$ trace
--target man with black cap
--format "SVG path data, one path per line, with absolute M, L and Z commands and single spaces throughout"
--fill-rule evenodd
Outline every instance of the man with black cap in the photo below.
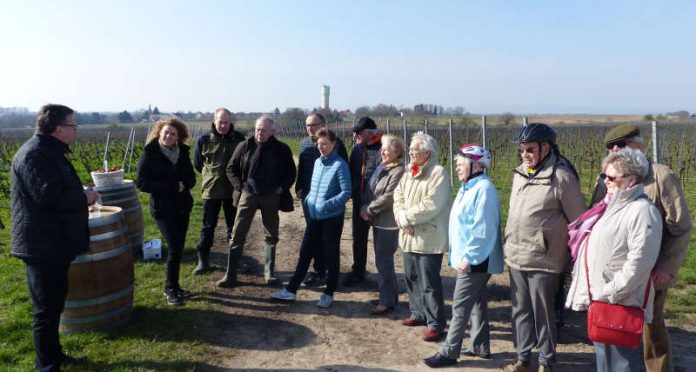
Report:
M 344 278 L 343 285 L 350 287 L 356 285 L 364 280 L 366 268 L 367 254 L 367 242 L 370 225 L 368 221 L 365 221 L 359 216 L 368 182 L 381 159 L 380 153 L 381 147 L 381 134 L 378 130 L 375 121 L 368 117 L 362 117 L 352 129 L 354 136 L 354 145 L 351 151 L 349 162 L 351 172 L 353 208 L 352 215 L 353 241 L 353 260 L 352 271 Z
M 673 371 L 670 340 L 664 321 L 664 310 L 668 289 L 675 284 L 678 272 L 687 254 L 691 230 L 691 222 L 684 193 L 678 176 L 668 166 L 651 162 L 648 175 L 643 181 L 645 193 L 661 213 L 663 224 L 663 236 L 657 261 L 653 269 L 652 277 L 655 290 L 652 323 L 646 324 L 643 329 L 644 360 L 647 371 Z M 625 147 L 643 150 L 644 144 L 639 128 L 633 125 L 624 125 L 613 128 L 605 136 L 605 144 L 608 152 L 615 152 Z M 592 195 L 592 205 L 596 204 L 606 196 L 606 187 L 604 183 L 604 174 L 600 174 Z

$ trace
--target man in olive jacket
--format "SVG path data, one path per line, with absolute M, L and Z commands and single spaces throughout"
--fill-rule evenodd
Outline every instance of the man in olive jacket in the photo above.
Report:
M 659 211 L 662 218 L 663 226 L 662 239 L 657 261 L 652 271 L 653 282 L 655 290 L 652 323 L 645 323 L 643 334 L 644 359 L 647 372 L 673 370 L 670 338 L 665 325 L 664 310 L 668 289 L 676 283 L 677 276 L 687 254 L 691 231 L 691 222 L 685 196 L 678 176 L 665 165 L 650 162 L 649 172 L 643 182 L 645 193 Z M 608 152 L 615 152 L 625 147 L 643 150 L 643 140 L 637 127 L 632 125 L 624 125 L 611 129 L 605 136 L 605 144 Z M 601 174 L 592 194 L 592 205 L 602 200 L 606 194 L 603 174 Z
M 59 371 L 61 364 L 74 364 L 81 361 L 63 354 L 59 340 L 59 323 L 68 289 L 68 267 L 76 256 L 87 250 L 89 245 L 88 212 L 87 207 L 95 202 L 99 195 L 90 189 L 84 190 L 76 171 L 66 156 L 68 146 L 76 139 L 77 127 L 74 111 L 66 106 L 50 104 L 43 107 L 38 111 L 36 132 L 15 154 L 11 168 L 12 230 L 11 255 L 23 260 L 26 268 L 29 290 L 33 305 L 33 324 L 32 331 L 36 357 L 36 367 L 42 371 Z
M 241 133 L 235 130 L 231 112 L 225 108 L 220 108 L 215 111 L 214 119 L 209 132 L 202 135 L 198 138 L 194 151 L 193 160 L 194 167 L 202 176 L 203 219 L 199 241 L 197 247 L 198 263 L 193 271 L 193 275 L 199 275 L 209 271 L 209 257 L 220 210 L 223 209 L 227 231 L 227 241 L 231 239 L 236 212 L 236 208 L 233 204 L 233 188 L 226 174 L 226 168 L 236 147 L 245 139 Z
M 281 207 L 281 194 L 287 194 L 290 199 L 289 191 L 295 181 L 296 169 L 291 150 L 288 145 L 274 138 L 275 126 L 274 122 L 269 116 L 263 116 L 256 120 L 254 137 L 245 140 L 237 147 L 227 168 L 227 175 L 236 192 L 240 194 L 238 201 L 236 199 L 237 213 L 234 224 L 230 246 L 227 271 L 224 277 L 215 284 L 219 287 L 228 288 L 236 286 L 237 270 L 247 235 L 256 211 L 260 209 L 265 232 L 265 255 L 264 276 L 267 284 L 277 284 L 278 280 L 275 276 L 275 256 L 279 233 L 279 211 Z

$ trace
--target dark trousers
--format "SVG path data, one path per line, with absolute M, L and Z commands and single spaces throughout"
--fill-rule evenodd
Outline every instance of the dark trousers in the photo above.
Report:
M 311 259 L 317 255 L 321 255 L 328 271 L 326 287 L 324 293 L 332 297 L 337 287 L 340 263 L 340 239 L 343 228 L 343 223 L 344 219 L 343 215 L 334 217 L 323 220 L 316 220 L 310 219 L 306 229 L 300 251 L 300 256 L 294 274 L 287 287 L 288 291 L 295 293 L 301 284 L 308 270 Z
M 319 250 L 313 258 L 313 265 L 314 271 L 322 276 L 326 274 L 326 269 L 323 263 L 323 255 Z M 306 224 L 308 226 L 310 222 L 310 218 L 303 198 L 302 206 Z
M 446 318 L 442 284 L 440 273 L 443 254 L 424 254 L 409 252 L 403 252 L 403 265 L 409 299 L 409 309 L 411 313 L 411 318 L 426 321 L 428 328 L 438 331 L 443 331 L 446 325 Z
M 360 216 L 360 208 L 361 202 L 358 200 L 354 200 L 352 215 L 353 239 L 353 257 L 352 274 L 358 276 L 363 276 L 366 270 L 367 254 L 367 246 L 370 223 L 363 220 Z
M 69 263 L 43 262 L 25 262 L 29 289 L 33 304 L 33 319 L 32 332 L 36 356 L 37 367 L 42 371 L 59 371 L 62 357 L 62 351 L 59 341 L 59 326 L 60 316 L 64 308 L 64 304 L 68 289 L 68 273 Z
M 179 279 L 180 265 L 186 237 L 189 221 L 189 213 L 167 216 L 163 218 L 155 220 L 157 225 L 161 232 L 167 244 L 167 268 L 165 289 L 169 290 L 173 289 L 180 288 Z
M 203 254 L 209 254 L 210 251 L 213 244 L 215 227 L 217 227 L 218 219 L 221 208 L 224 214 L 226 227 L 226 234 L 228 242 L 231 238 L 236 214 L 236 208 L 233 206 L 232 199 L 203 199 L 203 218 L 199 241 L 196 249 Z

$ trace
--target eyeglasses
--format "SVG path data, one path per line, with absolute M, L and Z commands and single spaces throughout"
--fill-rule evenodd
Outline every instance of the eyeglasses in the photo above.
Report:
M 611 182 L 615 182 L 620 179 L 622 179 L 629 176 L 630 175 L 627 175 L 611 176 L 604 174 L 603 173 L 604 178 L 610 181 Z
M 607 150 L 610 150 L 617 146 L 620 148 L 625 148 L 627 145 L 627 141 L 625 140 L 621 140 L 613 142 L 607 144 L 606 146 Z
M 415 154 L 423 152 L 423 151 L 417 148 L 409 148 L 408 151 L 408 153 L 413 153 Z
M 62 124 L 64 125 L 60 125 L 66 127 L 71 127 L 76 130 L 78 129 L 78 125 L 72 124 Z
M 538 151 L 540 149 L 537 147 L 529 147 L 525 148 L 522 148 L 518 149 L 518 153 L 521 154 L 527 153 L 532 154 Z

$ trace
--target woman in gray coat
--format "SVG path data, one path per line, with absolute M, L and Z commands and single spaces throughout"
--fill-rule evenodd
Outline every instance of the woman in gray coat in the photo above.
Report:
M 398 287 L 394 265 L 394 255 L 398 247 L 398 235 L 399 229 L 396 223 L 393 212 L 393 193 L 404 172 L 403 159 L 405 152 L 405 144 L 401 138 L 393 135 L 384 135 L 381 140 L 382 146 L 380 151 L 381 161 L 369 181 L 365 201 L 361 209 L 360 217 L 366 221 L 371 221 L 373 228 L 375 259 L 379 277 L 379 301 L 376 307 L 370 312 L 374 315 L 382 315 L 392 311 L 398 302 Z

